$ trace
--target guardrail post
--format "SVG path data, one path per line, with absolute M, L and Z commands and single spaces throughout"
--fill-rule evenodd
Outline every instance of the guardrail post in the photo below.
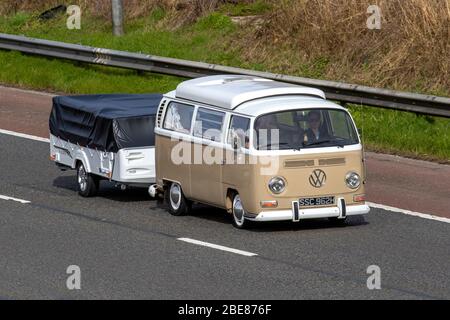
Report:
M 111 0 L 112 8 L 112 16 L 113 32 L 114 36 L 121 36 L 124 34 L 123 25 L 123 4 L 122 0 Z

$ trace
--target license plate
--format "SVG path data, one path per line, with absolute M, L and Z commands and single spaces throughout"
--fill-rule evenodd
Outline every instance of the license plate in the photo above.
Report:
M 335 197 L 333 196 L 329 196 L 325 197 L 318 197 L 300 198 L 299 201 L 299 207 L 324 206 L 331 205 L 335 204 Z

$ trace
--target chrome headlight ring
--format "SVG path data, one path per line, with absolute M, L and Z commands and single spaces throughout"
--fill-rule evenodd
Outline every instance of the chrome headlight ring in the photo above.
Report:
M 355 172 L 348 172 L 345 178 L 346 185 L 351 189 L 356 189 L 360 187 L 361 183 L 361 177 Z
M 274 194 L 280 194 L 285 191 L 286 187 L 287 184 L 285 179 L 282 177 L 277 176 L 272 178 L 271 178 L 268 184 L 269 190 Z

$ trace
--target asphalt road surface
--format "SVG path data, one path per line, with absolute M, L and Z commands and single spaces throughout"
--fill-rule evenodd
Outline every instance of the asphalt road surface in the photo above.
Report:
M 204 206 L 196 207 L 192 215 L 183 217 L 173 217 L 166 212 L 162 203 L 150 199 L 145 190 L 133 189 L 121 191 L 107 182 L 101 184 L 101 192 L 97 198 L 85 199 L 77 196 L 74 172 L 60 172 L 48 158 L 48 143 L 0 134 L 0 299 L 27 299 L 31 298 L 68 299 L 319 299 L 450 299 L 450 224 L 376 209 L 364 218 L 352 217 L 348 226 L 337 227 L 324 220 L 289 223 L 258 224 L 249 230 L 237 230 L 232 227 L 230 218 L 224 211 Z M 81 271 L 81 290 L 68 290 L 66 269 L 71 265 L 78 265 Z M 373 264 L 381 269 L 381 290 L 367 289 L 367 270 Z M 199 245 L 179 240 L 187 238 L 245 251 L 247 255 Z

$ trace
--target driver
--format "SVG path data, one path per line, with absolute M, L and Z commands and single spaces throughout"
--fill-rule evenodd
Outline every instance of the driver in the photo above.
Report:
M 321 131 L 320 126 L 321 128 L 321 114 L 318 110 L 314 110 L 309 112 L 307 117 L 308 129 L 305 131 L 305 135 L 309 143 L 318 141 L 325 138 L 325 135 Z

